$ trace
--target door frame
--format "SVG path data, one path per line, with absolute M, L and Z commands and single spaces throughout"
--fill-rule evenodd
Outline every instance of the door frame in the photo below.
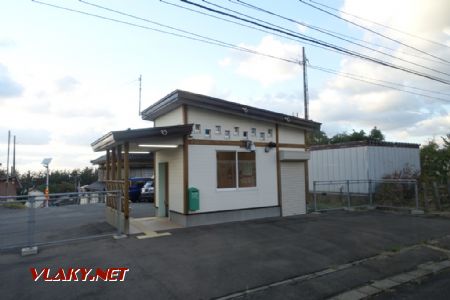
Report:
M 158 178 L 159 176 L 158 185 L 158 217 L 168 217 L 169 213 L 169 166 L 168 162 L 159 162 L 158 165 Z

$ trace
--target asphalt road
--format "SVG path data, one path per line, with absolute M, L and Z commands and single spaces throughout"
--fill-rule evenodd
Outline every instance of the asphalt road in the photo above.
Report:
M 105 203 L 97 203 L 95 204 L 77 205 L 55 206 L 35 209 L 34 238 L 36 243 L 42 243 L 68 239 L 113 233 L 116 230 L 105 221 Z M 30 209 L 13 209 L 0 206 L 0 249 L 25 245 L 27 241 L 27 231 Z M 154 212 L 153 203 L 131 203 L 130 209 L 132 217 L 147 217 L 154 216 Z
M 389 251 L 396 254 L 381 258 L 367 260 L 360 264 L 296 284 L 281 284 L 276 288 L 267 289 L 241 298 L 265 299 L 323 299 L 357 287 L 371 280 L 415 269 L 416 265 L 429 261 L 438 261 L 449 258 L 446 253 L 428 248 L 422 242 L 450 235 L 450 220 L 371 211 L 367 212 L 342 212 L 319 215 L 308 215 L 285 218 L 277 218 L 171 230 L 172 235 L 158 238 L 138 239 L 132 236 L 123 240 L 101 239 L 63 245 L 42 247 L 37 256 L 21 257 L 16 253 L 6 253 L 1 256 L 0 288 L 3 299 L 51 299 L 55 298 L 74 299 L 109 299 L 113 298 L 130 299 L 206 299 L 215 298 L 249 290 L 367 258 Z M 124 282 L 33 282 L 29 267 L 52 269 L 84 267 L 94 268 L 123 267 L 130 269 Z M 418 245 L 407 251 L 399 251 L 411 245 Z M 439 245 L 446 246 L 445 240 Z

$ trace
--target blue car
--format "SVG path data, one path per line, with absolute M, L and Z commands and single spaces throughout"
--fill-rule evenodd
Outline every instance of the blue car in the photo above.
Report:
M 141 190 L 145 183 L 152 180 L 151 178 L 139 177 L 129 178 L 130 183 L 129 192 L 129 198 L 132 202 L 136 202 L 140 201 L 141 197 Z

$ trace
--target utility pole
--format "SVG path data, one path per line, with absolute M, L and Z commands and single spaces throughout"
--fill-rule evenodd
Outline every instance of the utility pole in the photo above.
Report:
M 11 176 L 15 176 L 16 174 L 16 151 L 15 153 L 16 147 L 16 137 L 14 134 L 13 139 L 13 161 L 12 165 Z
M 10 148 L 10 144 L 11 134 L 9 129 L 8 132 L 8 138 L 7 155 L 7 161 L 6 178 L 6 196 L 8 196 L 9 188 L 9 162 Z
M 138 81 L 139 79 L 139 115 L 138 113 L 139 117 L 141 114 L 141 99 L 142 83 L 142 75 L 140 75 Z
M 307 76 L 307 67 L 306 69 L 307 59 L 305 53 L 305 47 L 302 47 L 302 56 L 303 76 L 303 82 L 304 102 L 304 116 L 305 120 L 308 120 L 309 118 L 309 107 L 308 109 L 309 103 L 308 89 Z

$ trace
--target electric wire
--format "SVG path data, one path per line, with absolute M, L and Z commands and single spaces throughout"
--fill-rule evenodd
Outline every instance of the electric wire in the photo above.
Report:
M 290 63 L 300 64 L 301 62 L 297 60 L 292 60 L 265 54 L 249 49 L 248 49 L 231 44 L 216 40 L 218 42 L 212 42 L 208 40 L 193 37 L 166 31 L 121 20 L 87 12 L 48 3 L 37 0 L 32 0 L 32 2 L 43 5 L 59 9 L 84 15 L 97 18 L 108 21 L 152 31 L 178 37 L 180 37 L 199 42 L 231 49 L 239 51 L 243 51 L 251 54 L 260 55 Z M 383 85 L 372 81 L 386 82 L 385 83 L 409 88 L 413 88 L 413 87 L 391 82 L 368 78 L 353 74 L 341 72 L 331 69 L 313 65 L 309 65 L 312 69 L 327 73 L 345 77 L 370 84 L 384 87 L 407 93 L 425 97 L 428 98 L 441 101 L 450 102 L 450 99 L 445 99 L 424 94 L 408 91 L 400 88 L 396 88 L 388 85 Z M 415 89 L 427 92 L 440 93 L 418 88 Z M 441 93 L 445 95 L 449 94 Z
M 239 4 L 244 6 L 270 15 L 275 16 L 284 20 L 286 20 L 295 24 L 305 26 L 311 29 L 325 34 L 344 41 L 357 46 L 392 58 L 426 69 L 443 75 L 450 76 L 450 74 L 410 61 L 396 56 L 395 55 L 372 48 L 339 36 L 334 33 L 327 32 L 327 31 L 321 28 L 307 24 L 306 23 L 297 21 L 291 18 L 286 17 L 268 10 L 262 8 L 248 3 L 244 1 L 240 0 L 236 0 L 236 2 L 229 0 L 230 2 Z
M 442 58 L 429 53 L 415 47 L 402 42 L 392 38 L 386 35 L 371 29 L 365 26 L 335 14 L 319 7 L 310 3 L 307 3 L 303 0 L 298 0 L 299 2 L 303 4 L 311 7 L 324 13 L 354 25 L 367 31 L 391 41 L 399 44 L 406 47 L 414 50 L 421 53 L 435 58 L 450 64 L 450 61 L 448 61 Z
M 341 13 L 358 19 L 367 22 L 374 24 L 381 27 L 387 28 L 387 29 L 401 33 L 405 35 L 431 43 L 437 45 L 447 48 L 450 48 L 450 46 L 441 43 L 436 41 L 425 38 L 421 36 L 404 31 L 375 21 L 352 14 L 349 13 L 345 11 L 318 2 L 313 0 L 309 0 L 309 1 L 321 6 Z
M 183 38 L 193 40 L 204 43 L 232 49 L 253 54 L 267 57 L 291 63 L 299 64 L 300 62 L 298 60 L 290 59 L 279 57 L 243 47 L 231 44 L 207 37 L 191 33 L 194 36 L 189 36 L 159 29 L 125 21 L 120 20 L 99 15 L 66 7 L 56 5 L 37 0 L 32 0 L 32 2 L 43 5 L 49 6 L 55 8 L 77 13 L 89 16 L 94 17 L 113 22 L 140 28 L 174 36 Z
M 450 85 L 450 81 L 445 79 L 424 73 L 401 66 L 396 65 L 385 61 L 362 54 L 342 47 L 303 35 L 296 34 L 289 32 L 286 30 L 282 30 L 253 21 L 222 11 L 205 6 L 188 0 L 178 0 L 180 1 L 213 12 L 243 21 L 249 23 L 253 24 L 257 26 L 272 30 L 294 37 L 296 37 L 302 40 L 306 40 L 314 43 L 322 45 L 328 48 L 332 48 L 344 53 L 388 67 L 399 70 L 435 81 L 440 82 L 444 84 Z M 203 2 L 210 2 L 203 0 Z M 216 4 L 212 4 L 216 6 Z

